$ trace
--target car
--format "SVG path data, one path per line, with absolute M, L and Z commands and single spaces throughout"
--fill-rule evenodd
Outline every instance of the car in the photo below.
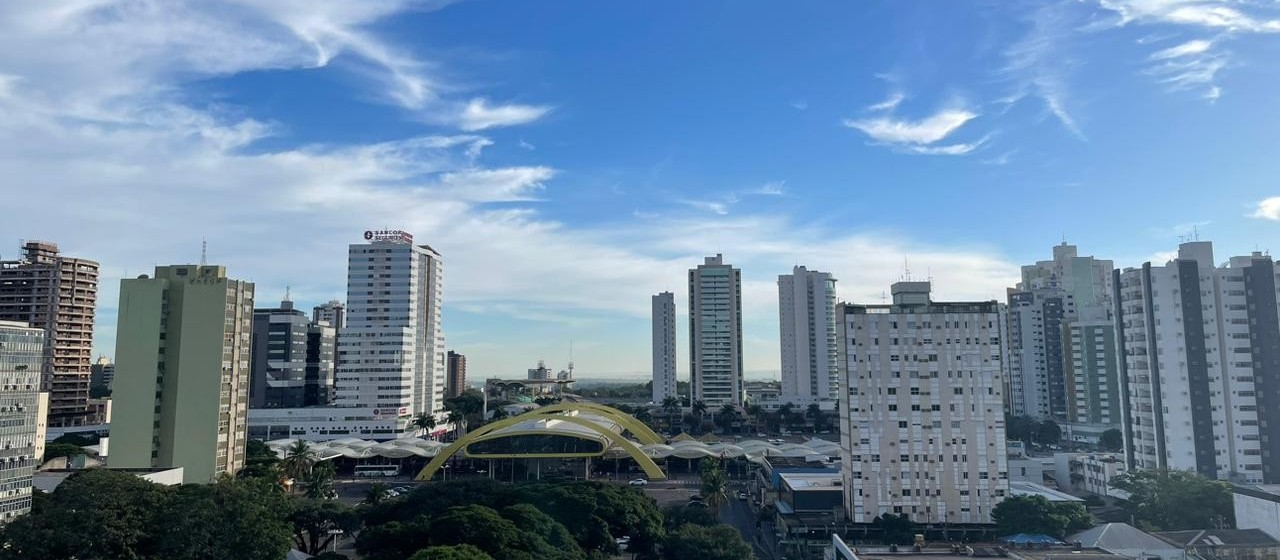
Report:
M 762 433 L 758 433 L 757 432 L 756 437 L 761 438 L 767 437 L 766 434 Z
M 696 502 L 697 503 L 701 503 L 703 499 L 701 495 L 699 494 L 695 494 L 691 496 L 690 495 L 689 501 L 692 503 Z
M 700 501 L 692 501 L 687 505 L 690 507 L 706 508 L 707 506 L 705 503 L 699 500 Z
M 739 491 L 737 494 L 738 499 L 743 500 L 744 500 L 748 499 L 748 495 L 747 492 L 743 491 Z
M 400 493 L 393 489 L 391 490 L 387 490 L 385 493 L 385 497 L 390 498 L 399 497 Z
M 639 478 L 641 479 L 635 479 L 628 482 L 629 485 L 634 486 L 647 486 L 648 482 L 647 479 Z
M 410 492 L 412 488 L 405 486 L 399 486 L 401 487 L 397 487 L 393 488 L 393 490 L 401 494 L 405 494 Z
M 768 439 L 767 442 L 773 444 L 780 444 L 784 443 L 784 440 L 775 438 L 773 439 Z

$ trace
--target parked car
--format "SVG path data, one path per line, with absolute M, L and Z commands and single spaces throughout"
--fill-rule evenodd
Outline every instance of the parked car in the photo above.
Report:
M 646 479 L 641 478 L 639 479 L 635 479 L 628 482 L 629 485 L 634 486 L 647 486 L 648 482 Z
M 748 496 L 747 492 L 743 491 L 739 491 L 737 494 L 738 499 L 743 500 L 747 500 Z

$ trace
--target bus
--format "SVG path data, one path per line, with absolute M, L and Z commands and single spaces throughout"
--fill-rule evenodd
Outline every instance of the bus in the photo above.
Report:
M 398 475 L 400 470 L 399 465 L 389 464 L 382 465 L 359 465 L 355 466 L 354 475 L 361 478 L 384 477 L 393 477 Z

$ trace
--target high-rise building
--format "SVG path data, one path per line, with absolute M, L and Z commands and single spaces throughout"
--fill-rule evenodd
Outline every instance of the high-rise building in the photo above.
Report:
M 841 343 L 838 361 L 841 375 L 840 409 L 844 487 L 847 512 L 854 523 L 867 523 L 884 513 L 903 514 L 918 523 L 990 524 L 992 508 L 1009 493 L 1003 409 L 1002 314 L 998 302 L 932 302 L 929 282 L 906 281 L 892 284 L 893 304 L 843 304 L 837 307 Z
M 546 365 L 544 361 L 539 360 L 536 367 L 527 370 L 528 380 L 547 380 L 551 379 L 551 370 Z
M 303 311 L 295 309 L 292 302 L 286 299 L 276 308 L 254 309 L 253 322 L 252 368 L 250 395 L 250 406 L 254 408 L 294 408 L 331 404 L 333 392 L 335 328 L 326 323 L 313 323 Z
M 116 350 L 116 372 L 109 466 L 130 468 L 183 467 L 185 483 L 208 483 L 225 474 L 233 474 L 243 466 L 246 436 L 253 316 L 254 284 L 229 278 L 224 266 L 202 265 L 157 266 L 154 277 L 142 276 L 121 281 Z
M 312 322 L 317 323 L 325 323 L 333 327 L 339 331 L 346 327 L 346 306 L 341 302 L 337 300 L 332 300 L 324 304 L 318 305 L 313 308 L 312 318 Z
M 1207 477 L 1246 483 L 1280 484 L 1280 419 L 1280 324 L 1277 320 L 1277 269 L 1271 257 L 1260 253 L 1230 258 L 1225 265 L 1216 267 L 1211 242 L 1196 241 L 1180 244 L 1177 257 L 1160 267 L 1144 262 L 1143 266 L 1115 272 L 1116 327 L 1121 335 L 1119 345 L 1124 358 L 1122 371 L 1123 427 L 1129 468 L 1194 470 Z
M 741 271 L 724 262 L 721 254 L 711 257 L 706 257 L 703 264 L 689 271 L 690 373 L 693 399 L 709 406 L 728 404 L 742 405 L 745 394 L 744 389 L 742 355 Z
M 56 244 L 31 240 L 22 246 L 22 259 L 11 261 L 0 261 L 0 320 L 23 322 L 45 331 L 45 356 L 41 369 L 43 390 L 50 393 L 49 425 L 57 427 L 85 425 L 91 414 L 88 407 L 92 353 L 92 338 L 97 294 L 99 264 L 93 261 L 62 256 Z
M 0 404 L 0 424 L 4 427 L 0 432 L 0 484 L 0 523 L 4 523 L 30 510 L 32 499 L 32 478 L 43 454 L 43 436 L 39 429 L 44 419 L 39 416 L 42 397 L 40 391 L 41 367 L 45 360 L 45 329 L 29 327 L 25 322 L 0 321 Z
M 466 389 L 466 356 L 451 350 L 447 352 L 447 384 L 446 391 L 447 397 L 456 397 L 461 395 Z
M 1080 441 L 1096 441 L 1102 432 L 1119 425 L 1118 404 L 1118 356 L 1114 342 L 1115 334 L 1106 330 L 1112 322 L 1111 274 L 1113 261 L 1078 255 L 1077 247 L 1063 243 L 1053 247 L 1053 259 L 1022 267 L 1022 280 L 1008 295 L 1008 347 L 1009 351 L 1008 408 L 1012 414 L 1053 420 L 1062 425 L 1068 438 Z
M 651 297 L 652 315 L 652 381 L 651 386 L 652 402 L 660 404 L 668 397 L 677 397 L 676 343 L 675 304 L 673 292 L 662 292 Z
M 781 400 L 803 406 L 822 400 L 838 399 L 839 386 L 837 337 L 835 279 L 828 273 L 808 270 L 803 266 L 795 266 L 791 275 L 778 276 L 780 324 L 781 371 L 782 390 Z
M 91 388 L 98 387 L 104 388 L 110 390 L 115 374 L 115 365 L 105 356 L 100 356 L 91 366 L 91 373 L 90 382 Z
M 414 245 L 412 235 L 401 231 L 365 232 L 366 243 L 349 245 L 348 289 L 345 327 L 338 334 L 339 353 L 336 406 L 365 408 L 376 418 L 395 419 L 394 437 L 413 432 L 408 420 L 418 413 L 440 414 L 443 409 L 446 369 L 444 335 L 441 325 L 443 266 L 440 254 L 427 245 Z

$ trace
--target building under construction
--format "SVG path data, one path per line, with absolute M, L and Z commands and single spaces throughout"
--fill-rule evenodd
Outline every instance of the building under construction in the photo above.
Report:
M 0 260 L 0 320 L 23 322 L 45 331 L 45 343 L 40 390 L 50 392 L 48 423 L 51 427 L 76 426 L 97 423 L 88 404 L 92 361 L 92 340 L 98 285 L 99 265 L 96 261 L 61 256 L 57 244 L 31 240 L 22 245 L 22 257 L 17 260 Z

